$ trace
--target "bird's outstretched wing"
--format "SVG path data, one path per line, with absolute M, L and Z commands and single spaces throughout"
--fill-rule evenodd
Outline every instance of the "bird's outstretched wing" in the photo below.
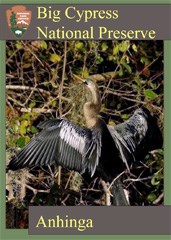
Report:
M 134 154 L 136 149 L 137 145 L 139 145 L 147 133 L 148 127 L 147 117 L 144 111 L 140 108 L 141 109 L 137 109 L 134 113 L 128 120 L 123 123 L 114 126 L 114 128 L 120 137 L 121 141 L 125 147 L 125 143 L 126 144 L 126 148 L 128 149 L 130 153 Z
M 8 169 L 15 170 L 26 167 L 40 166 L 51 165 L 55 163 L 70 169 L 75 170 L 79 172 L 84 172 L 87 167 L 90 172 L 92 176 L 93 175 L 98 164 L 99 158 L 101 154 L 101 142 L 100 135 L 96 133 L 97 132 L 87 128 L 82 128 L 72 123 L 65 119 L 53 119 L 41 123 L 38 127 L 43 130 L 37 135 L 20 151 L 13 157 L 8 166 Z
M 118 148 L 122 159 L 125 163 L 128 169 L 128 162 L 132 162 L 132 160 L 135 160 L 138 155 L 143 155 L 147 154 L 148 151 L 159 148 L 162 146 L 162 138 L 161 133 L 157 124 L 156 120 L 150 113 L 147 109 L 143 107 L 136 110 L 132 116 L 126 121 L 113 127 L 109 126 L 108 127 L 109 130 L 114 140 L 117 147 Z

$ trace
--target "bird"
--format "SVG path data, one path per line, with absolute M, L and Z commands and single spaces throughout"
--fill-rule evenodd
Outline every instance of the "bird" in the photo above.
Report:
M 136 109 L 132 116 L 126 121 L 115 126 L 107 125 L 104 120 L 100 117 L 101 104 L 101 99 L 99 90 L 97 84 L 93 81 L 89 79 L 83 79 L 82 81 L 85 85 L 91 94 L 91 99 L 84 104 L 83 110 L 86 126 L 87 127 L 81 127 L 70 121 L 65 118 L 56 118 L 44 121 L 39 124 L 38 127 L 41 131 L 22 149 L 16 153 L 9 163 L 7 168 L 11 170 L 16 170 L 28 167 L 54 165 L 54 164 L 62 166 L 71 170 L 74 170 L 82 174 L 88 173 L 91 177 L 98 176 L 107 182 L 111 182 L 113 178 L 117 177 L 126 167 L 129 171 L 130 164 L 137 160 L 141 160 L 149 151 L 163 147 L 162 146 L 162 135 L 157 123 L 156 117 L 152 116 L 147 108 L 143 107 Z M 128 205 L 123 192 L 120 182 L 116 182 L 115 187 L 115 195 L 118 199 L 116 205 Z

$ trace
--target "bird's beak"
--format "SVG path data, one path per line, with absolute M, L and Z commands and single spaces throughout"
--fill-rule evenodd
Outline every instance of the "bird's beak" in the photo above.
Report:
M 86 83 L 86 80 L 74 74 L 72 74 L 75 80 L 78 80 L 84 83 Z

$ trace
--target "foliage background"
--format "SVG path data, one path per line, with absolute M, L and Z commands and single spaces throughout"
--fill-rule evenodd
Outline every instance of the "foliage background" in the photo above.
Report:
M 100 89 L 102 100 L 102 117 L 112 125 L 122 122 L 129 118 L 137 107 L 145 106 L 157 117 L 159 126 L 163 133 L 163 41 L 70 41 L 66 42 L 58 41 L 8 41 L 6 45 L 6 128 L 7 164 L 12 155 L 30 141 L 34 134 L 38 132 L 37 126 L 40 121 L 55 117 L 65 117 L 83 127 L 84 123 L 82 110 L 87 94 L 85 88 L 74 79 L 73 74 L 83 77 L 89 77 L 96 81 Z M 45 169 L 39 169 L 23 170 L 15 172 L 7 172 L 7 213 L 8 219 L 7 228 L 27 228 L 28 205 L 105 205 L 105 199 L 100 182 L 96 179 L 84 179 L 78 174 L 59 167 L 53 167 Z M 163 203 L 163 149 L 159 149 L 148 154 L 143 163 L 134 163 L 131 167 L 131 175 L 126 170 L 122 176 L 123 187 L 128 191 L 130 205 L 159 205 Z

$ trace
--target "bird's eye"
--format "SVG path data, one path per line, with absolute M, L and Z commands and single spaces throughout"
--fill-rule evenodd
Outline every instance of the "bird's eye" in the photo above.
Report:
M 84 80 L 84 82 L 83 80 L 84 84 L 88 85 L 88 80 Z

